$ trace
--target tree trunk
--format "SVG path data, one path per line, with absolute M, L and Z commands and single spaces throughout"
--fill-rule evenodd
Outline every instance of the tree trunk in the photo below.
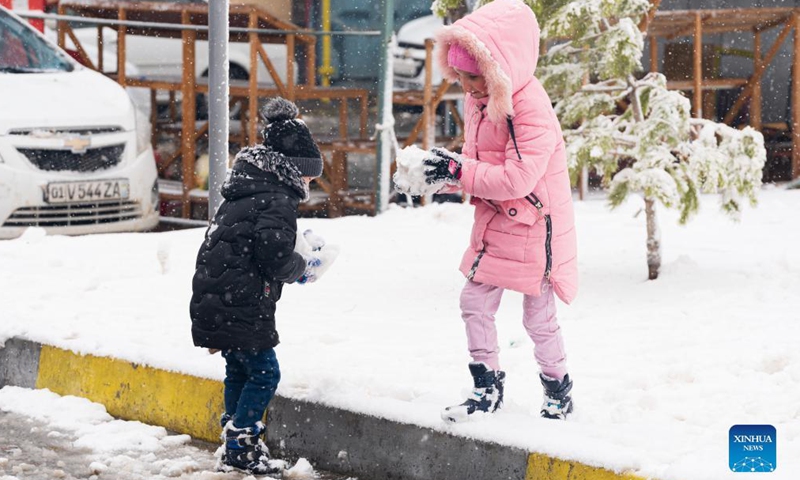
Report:
M 648 277 L 651 281 L 658 278 L 661 263 L 660 240 L 660 232 L 658 228 L 655 206 L 655 200 L 649 198 L 645 198 L 645 207 L 647 227 L 647 251 Z
M 461 5 L 453 9 L 449 10 L 445 20 L 445 23 L 449 25 L 454 23 L 465 16 L 470 12 L 467 5 L 463 2 Z

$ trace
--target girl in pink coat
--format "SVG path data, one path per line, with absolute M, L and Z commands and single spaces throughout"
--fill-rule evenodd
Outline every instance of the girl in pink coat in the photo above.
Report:
M 462 156 L 436 148 L 425 162 L 428 183 L 447 183 L 447 190 L 464 189 L 475 209 L 470 243 L 459 268 L 467 278 L 460 300 L 472 362 L 468 365 L 474 380 L 473 396 L 462 404 L 446 408 L 441 415 L 446 421 L 464 421 L 479 412 L 492 413 L 502 406 L 505 374 L 500 368 L 495 316 L 505 288 L 523 293 L 523 323 L 534 344 L 534 355 L 541 369 L 540 378 L 544 388 L 543 417 L 563 419 L 572 411 L 571 381 L 567 372 L 564 344 L 556 316 L 555 294 L 566 303 L 572 302 L 577 290 L 576 243 L 572 197 L 563 137 L 548 95 L 534 75 L 539 49 L 539 28 L 533 12 L 519 0 L 496 0 L 437 32 L 437 61 L 448 81 L 459 81 L 465 92 L 465 140 Z

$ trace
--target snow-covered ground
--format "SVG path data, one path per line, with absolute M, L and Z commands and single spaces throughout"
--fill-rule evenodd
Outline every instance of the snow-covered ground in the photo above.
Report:
M 216 460 L 212 451 L 199 448 L 190 443 L 191 438 L 186 435 L 170 435 L 164 428 L 131 421 L 118 420 L 111 417 L 102 405 L 74 396 L 61 397 L 47 390 L 32 390 L 9 386 L 0 389 L 0 480 L 106 479 L 121 480 L 161 480 L 165 479 L 206 480 L 255 480 L 255 477 L 239 473 L 219 473 L 215 471 Z M 319 477 L 306 459 L 300 459 L 293 465 L 285 464 L 284 479 L 311 480 Z
M 283 372 L 279 394 L 309 400 L 616 469 L 629 469 L 664 480 L 715 480 L 742 477 L 728 470 L 728 431 L 735 424 L 771 424 L 777 428 L 777 469 L 769 479 L 800 478 L 800 215 L 800 191 L 762 190 L 758 209 L 746 209 L 739 224 L 718 213 L 715 197 L 704 198 L 700 215 L 685 227 L 677 226 L 676 213 L 660 210 L 664 259 L 661 279 L 646 281 L 644 214 L 635 200 L 609 213 L 604 197 L 576 203 L 581 288 L 574 304 L 560 307 L 577 412 L 567 423 L 538 419 L 541 394 L 531 344 L 521 325 L 521 296 L 508 291 L 497 317 L 502 348 L 501 362 L 507 373 L 506 408 L 488 421 L 446 426 L 439 418 L 440 408 L 459 401 L 470 384 L 466 344 L 457 301 L 464 279 L 456 269 L 469 236 L 471 207 L 454 203 L 414 209 L 393 208 L 377 218 L 301 219 L 300 229 L 309 228 L 342 248 L 337 262 L 317 284 L 287 286 L 278 308 L 278 327 L 283 343 L 276 349 Z M 195 255 L 204 232 L 200 229 L 156 234 L 120 234 L 74 238 L 45 236 L 31 229 L 20 240 L 0 242 L 0 313 L 0 340 L 15 335 L 85 353 L 112 356 L 215 379 L 223 379 L 223 358 L 192 346 L 188 308 Z

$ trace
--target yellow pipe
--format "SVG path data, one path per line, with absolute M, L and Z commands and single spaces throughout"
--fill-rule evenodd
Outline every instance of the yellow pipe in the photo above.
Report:
M 321 76 L 321 85 L 324 87 L 330 87 L 330 78 L 333 73 L 333 68 L 331 65 L 331 39 L 329 35 L 324 35 L 322 38 L 322 66 L 318 69 Z M 322 0 L 322 30 L 325 32 L 330 32 L 331 24 L 331 7 L 330 0 Z

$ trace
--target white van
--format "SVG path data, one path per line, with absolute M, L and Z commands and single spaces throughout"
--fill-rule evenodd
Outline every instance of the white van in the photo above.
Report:
M 101 74 L 81 66 L 24 21 L 5 8 L 0 7 L 0 147 L 0 239 L 17 237 L 29 226 L 43 227 L 51 234 L 80 234 L 123 231 L 139 231 L 153 228 L 158 222 L 157 172 L 149 137 L 149 124 L 140 121 L 137 133 L 137 112 L 124 88 Z

